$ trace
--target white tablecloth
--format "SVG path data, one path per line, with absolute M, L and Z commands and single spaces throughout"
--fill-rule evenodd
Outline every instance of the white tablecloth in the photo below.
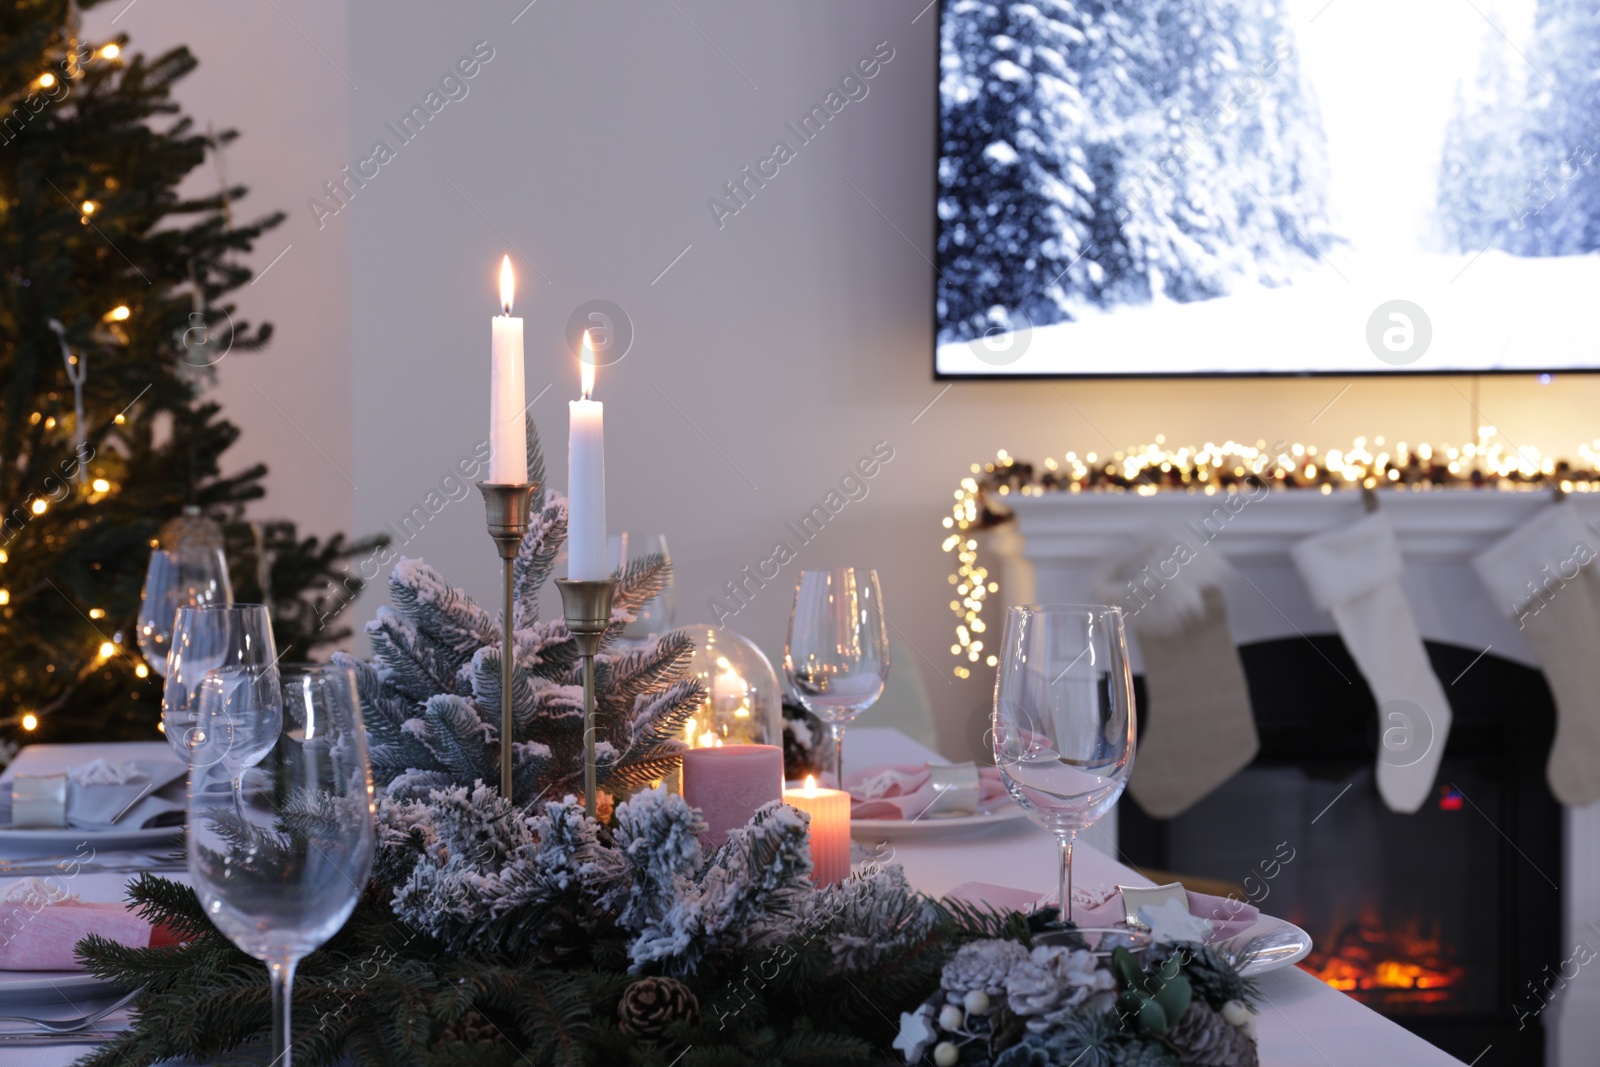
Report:
M 1448 1067 L 1462 1063 L 1294 966 L 1258 978 L 1264 1001 L 1259 1018 L 1259 1044 L 1262 1067 Z M 943 842 L 899 842 L 894 845 L 894 861 L 902 864 L 913 886 L 938 896 L 964 881 L 982 881 L 1042 892 L 1054 892 L 1058 851 L 1053 836 L 1025 821 L 978 836 Z M 939 759 L 931 750 L 893 730 L 858 727 L 847 732 L 846 760 L 849 767 Z M 1146 881 L 1108 855 L 1116 846 L 1090 830 L 1075 852 L 1075 878 L 1079 885 L 1137 884 Z M 88 1045 L 29 1048 L 0 1045 L 0 1062 L 7 1067 L 65 1067 L 88 1050 Z
M 1462 1063 L 1295 966 L 1260 976 L 1256 981 L 1262 993 L 1258 1043 L 1262 1067 L 1445 1067 Z M 945 841 L 895 841 L 893 861 L 902 864 L 912 886 L 938 897 L 962 882 L 978 881 L 1055 895 L 1059 851 L 1054 836 L 1025 820 L 980 835 Z M 846 770 L 858 770 L 874 764 L 940 760 L 936 754 L 894 730 L 856 727 L 846 732 Z M 1092 830 L 1081 836 L 1074 852 L 1074 880 L 1079 886 L 1150 883 L 1106 854 L 1116 852 L 1115 844 Z

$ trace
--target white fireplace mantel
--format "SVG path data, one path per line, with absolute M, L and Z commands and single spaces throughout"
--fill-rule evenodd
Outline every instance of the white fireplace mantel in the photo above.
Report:
M 1304 633 L 1334 633 L 1332 617 L 1314 607 L 1290 560 L 1289 548 L 1302 539 L 1356 521 L 1365 512 L 1361 493 L 1279 490 L 1235 498 L 1231 509 L 1222 494 L 1164 492 L 1151 496 L 1106 493 L 1010 495 L 1004 501 L 1016 513 L 1017 523 L 991 532 L 987 546 L 1000 557 L 1005 602 L 1096 600 L 1097 579 L 1114 563 L 1134 553 L 1169 546 L 1181 537 L 1193 547 L 1220 551 L 1239 573 L 1227 590 L 1231 624 L 1237 642 L 1245 644 Z M 1492 647 L 1495 654 L 1533 667 L 1537 665 L 1507 605 L 1495 605 L 1468 563 L 1472 557 L 1553 503 L 1551 493 L 1478 490 L 1442 490 L 1427 492 L 1379 492 L 1380 506 L 1391 520 L 1408 566 L 1402 583 L 1423 637 L 1479 651 Z M 1586 519 L 1600 524 L 1600 494 L 1575 494 L 1571 499 Z
M 1003 603 L 1077 602 L 1105 600 L 1102 578 L 1112 566 L 1136 554 L 1170 548 L 1180 537 L 1192 548 L 1220 552 L 1236 572 L 1225 590 L 1234 638 L 1240 645 L 1298 635 L 1336 633 L 1332 617 L 1316 608 L 1289 557 L 1289 548 L 1304 538 L 1357 521 L 1366 508 L 1360 491 L 1259 490 L 1228 503 L 1221 494 L 1048 493 L 1041 496 L 1011 494 L 1004 498 L 1017 520 L 984 535 L 985 564 L 999 573 Z M 1538 667 L 1508 605 L 1495 604 L 1470 565 L 1471 558 L 1552 504 L 1552 493 L 1460 489 L 1422 492 L 1380 491 L 1376 498 L 1394 526 L 1405 562 L 1402 586 L 1423 637 Z M 1565 809 L 1563 894 L 1565 960 L 1580 942 L 1600 952 L 1600 806 Z M 1558 995 L 1540 1018 L 1550 1041 L 1546 1067 L 1572 1067 L 1593 1062 L 1593 1050 L 1600 1045 L 1600 968 L 1587 968 Z M 1600 494 L 1574 494 L 1572 502 L 1600 536 Z M 1550 961 L 1552 973 L 1561 968 L 1561 959 Z

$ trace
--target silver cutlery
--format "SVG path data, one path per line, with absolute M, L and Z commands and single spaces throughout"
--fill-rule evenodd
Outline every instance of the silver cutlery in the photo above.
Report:
M 129 1029 L 87 1029 L 70 1033 L 54 1033 L 41 1031 L 6 1033 L 0 1031 L 0 1046 L 25 1047 L 41 1047 L 61 1045 L 78 1046 L 96 1045 L 127 1034 Z
M 104 863 L 92 862 L 74 864 L 69 862 L 38 864 L 19 864 L 11 866 L 0 866 L 0 878 L 21 877 L 45 877 L 57 875 L 87 873 L 112 873 L 169 872 L 185 870 L 187 866 L 185 862 L 171 861 Z
M 86 1015 L 60 1020 L 43 1019 L 29 1016 L 10 1016 L 0 1015 L 0 1022 L 20 1023 L 37 1027 L 37 1034 L 25 1035 L 4 1034 L 0 1037 L 77 1034 L 88 1029 L 108 1016 L 130 1004 L 140 991 L 136 990 L 127 994 L 110 1004 Z

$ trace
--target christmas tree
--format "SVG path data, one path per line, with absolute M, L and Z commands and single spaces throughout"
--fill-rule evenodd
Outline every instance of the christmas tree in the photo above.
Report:
M 528 478 L 537 485 L 530 524 L 513 567 L 516 593 L 512 620 L 497 619 L 420 560 L 400 559 L 388 581 L 394 608 L 382 607 L 366 628 L 377 657 L 373 663 L 340 653 L 333 658 L 355 669 L 368 732 L 374 781 L 399 800 L 425 797 L 434 789 L 499 781 L 503 625 L 513 626 L 516 663 L 513 668 L 513 801 L 522 805 L 583 790 L 584 692 L 577 646 L 563 619 L 540 619 L 538 598 L 567 535 L 567 501 L 545 487 L 544 461 L 535 428 L 527 424 Z M 667 584 L 671 566 L 664 556 L 653 553 L 629 562 L 621 571 L 612 609 L 612 626 L 595 661 L 597 782 L 616 797 L 660 780 L 679 766 L 683 728 L 706 695 L 698 680 L 680 678 L 695 648 L 684 631 L 672 631 L 638 650 L 612 651 L 616 636 Z
M 1594 74 L 1600 67 L 1600 37 L 1591 6 L 1569 0 L 1540 0 L 1525 63 L 1505 55 L 1508 45 L 1496 32 L 1483 34 L 1476 82 L 1459 88 L 1455 115 L 1447 128 L 1440 169 L 1438 215 L 1447 248 L 1474 255 L 1490 247 L 1523 256 L 1583 255 L 1600 249 L 1600 192 L 1596 192 L 1593 174 L 1600 151 L 1600 86 Z
M 940 342 L 965 341 L 989 331 L 1072 321 L 1085 308 L 1217 297 L 1251 284 L 1281 285 L 1312 265 L 1330 241 L 1319 110 L 1297 62 L 1286 14 L 1273 0 L 1163 0 L 1143 4 L 1082 0 L 1019 3 L 1008 0 L 961 0 L 946 6 L 942 31 L 939 281 Z
M 290 523 L 247 524 L 242 508 L 263 495 L 264 466 L 223 475 L 222 455 L 240 433 L 201 392 L 221 355 L 260 349 L 272 331 L 239 320 L 225 297 L 253 277 L 240 260 L 282 213 L 235 225 L 231 211 L 246 189 L 234 186 L 197 199 L 180 195 L 179 183 L 234 133 L 201 134 L 171 99 L 171 88 L 197 64 L 181 46 L 152 59 L 126 53 L 126 37 L 93 43 L 78 38 L 78 6 L 68 0 L 21 0 L 0 10 L 0 249 L 6 271 L 0 323 L 0 734 L 6 755 L 15 741 L 157 737 L 161 678 L 143 662 L 134 642 L 134 624 L 151 544 L 162 524 L 192 504 L 225 525 L 236 599 L 272 602 L 280 650 L 296 660 L 346 633 L 325 626 L 340 605 L 331 585 L 356 583 L 336 569 L 341 560 L 380 544 L 299 538 Z
M 944 329 L 941 341 L 971 339 L 996 329 L 1006 331 L 1059 321 L 1075 280 L 1087 281 L 1093 261 L 1079 262 L 1087 251 L 1092 185 L 1082 144 L 1089 120 L 1069 56 L 1083 38 L 1084 17 L 1069 0 L 1042 0 L 1038 5 L 961 0 L 948 6 L 942 25 L 941 128 L 938 211 L 940 216 L 938 310 Z

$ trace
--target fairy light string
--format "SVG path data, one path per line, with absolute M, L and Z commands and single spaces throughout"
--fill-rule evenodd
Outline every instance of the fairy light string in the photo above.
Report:
M 1494 426 L 1481 426 L 1476 441 L 1457 446 L 1387 444 L 1384 437 L 1357 437 L 1348 448 L 1320 451 L 1317 445 L 1235 441 L 1171 448 L 1163 435 L 1150 444 L 1105 454 L 1068 452 L 1037 464 L 1017 459 L 1002 449 L 990 463 L 974 463 L 953 494 L 954 506 L 943 519 L 943 551 L 953 556 L 949 609 L 956 619 L 955 640 L 950 647 L 956 678 L 969 678 L 975 664 L 997 665 L 997 656 L 986 650 L 984 608 L 1000 587 L 980 559 L 978 533 L 1012 521 L 1007 497 L 1083 493 L 1154 495 L 1173 492 L 1210 495 L 1248 490 L 1261 486 L 1329 494 L 1339 488 L 1410 492 L 1476 490 L 1509 492 L 1557 490 L 1562 493 L 1600 492 L 1600 438 L 1577 447 L 1577 460 L 1543 457 L 1537 449 L 1512 447 L 1499 440 Z

